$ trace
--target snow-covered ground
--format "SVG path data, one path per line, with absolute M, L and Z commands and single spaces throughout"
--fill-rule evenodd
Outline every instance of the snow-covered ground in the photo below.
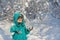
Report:
M 35 27 L 33 29 L 27 37 L 28 37 L 28 40 L 60 40 L 59 36 L 60 38 L 60 30 L 59 32 L 60 28 L 60 19 L 53 18 L 51 15 L 52 14 L 47 14 L 43 20 L 41 21 L 37 19 L 34 20 L 30 23 L 34 25 L 31 26 Z M 10 27 L 12 23 L 9 22 L 5 20 L 1 21 L 0 22 L 0 40 L 11 40 L 11 35 L 9 31 Z M 38 21 L 39 21 L 39 22 L 38 23 Z
M 33 30 L 30 32 L 30 34 L 26 36 L 28 37 L 28 40 L 60 40 L 60 19 L 56 18 L 59 17 L 60 18 L 59 16 L 60 16 L 60 9 L 59 8 L 60 8 L 60 6 L 59 5 L 60 5 L 60 0 L 59 0 L 59 5 L 58 5 L 58 3 L 55 2 L 55 6 L 53 2 L 53 0 L 49 0 L 49 3 L 48 4 L 50 3 L 50 5 L 47 6 L 45 5 L 44 7 L 43 4 L 46 2 L 47 3 L 47 0 L 46 1 L 45 0 L 42 0 L 42 3 L 41 0 L 40 0 L 40 3 L 41 5 L 37 6 L 37 9 L 39 7 L 40 8 L 40 11 L 39 12 L 41 12 L 41 9 L 43 14 L 42 14 L 42 17 L 41 14 L 40 15 L 37 13 L 37 15 L 36 18 L 27 22 L 26 20 L 29 20 L 30 18 L 28 19 L 29 15 L 28 15 L 27 19 L 25 20 L 26 21 L 26 25 L 28 29 L 30 27 L 32 26 L 33 27 Z M 8 21 L 8 20 L 2 20 L 2 21 L 0 21 L 0 40 L 12 40 L 11 33 L 10 33 L 10 28 L 13 23 L 11 21 Z M 55 12 L 54 10 L 55 10 L 55 7 L 59 12 Z M 47 11 L 44 10 L 47 10 L 49 8 L 49 10 L 48 11 L 50 11 L 48 14 Z M 58 5 L 59 6 L 58 9 L 56 8 L 56 5 Z M 33 6 L 31 5 L 31 7 L 33 7 L 33 9 L 35 4 Z M 3 11 L 1 10 L 2 8 L 0 7 L 0 11 Z M 54 11 L 53 13 L 51 14 L 51 11 Z M 33 13 L 35 10 L 32 10 Z M 41 17 L 42 19 L 39 18 L 38 17 Z M 38 3 L 39 1 L 36 0 Z M 41 8 L 39 6 L 42 6 Z M 32 15 L 32 18 L 33 18 L 33 15 Z M 57 17 L 54 17 L 54 16 L 57 16 Z M 51 15 L 53 14 L 54 16 Z M 45 8 L 45 6 L 47 7 Z M 44 13 L 46 14 L 44 15 Z M 33 4 L 33 1 L 32 4 Z M 55 14 L 58 13 L 58 14 Z M 59 15 L 59 16 L 56 15 Z M 37 17 L 37 16 L 39 16 Z M 4 2 L 5 3 L 5 2 Z M 7 3 L 7 2 L 6 2 Z M 44 9 L 45 8 L 45 9 Z M 46 8 L 47 8 L 47 9 Z M 58 10 L 59 9 L 59 10 Z M 29 11 L 30 12 L 30 11 Z M 46 12 L 46 13 L 45 12 Z

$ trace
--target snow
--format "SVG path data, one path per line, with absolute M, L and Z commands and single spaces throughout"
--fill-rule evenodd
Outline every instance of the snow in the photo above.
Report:
M 42 7 L 42 10 L 44 6 L 46 6 L 46 9 L 48 7 L 50 8 L 50 12 L 49 13 L 46 13 L 44 14 L 45 9 L 44 11 L 39 11 L 40 15 L 37 13 L 37 15 L 38 17 L 35 18 L 36 19 L 30 20 L 27 18 L 26 15 L 24 15 L 25 16 L 26 25 L 28 29 L 29 27 L 31 28 L 31 27 L 33 27 L 33 30 L 30 32 L 30 34 L 27 35 L 28 38 L 28 40 L 60 40 L 60 31 L 59 30 L 60 30 L 60 19 L 56 18 L 52 16 L 51 11 L 52 11 L 52 8 L 54 8 L 54 7 L 52 7 L 54 5 L 48 4 L 51 3 L 53 1 L 51 0 L 51 2 L 48 3 L 47 1 L 46 4 L 44 4 L 44 6 Z M 12 40 L 12 36 L 11 36 L 12 34 L 10 33 L 10 27 L 11 27 L 11 25 L 15 25 L 13 23 L 7 20 L 2 20 L 0 21 L 0 40 Z M 26 3 L 26 6 L 28 6 L 28 4 Z M 42 0 L 43 2 L 44 0 Z M 40 19 L 40 17 L 42 18 Z M 20 6 L 19 7 L 20 8 Z M 30 0 L 29 0 L 30 1 Z M 41 0 L 40 1 L 41 1 Z M 38 1 L 37 1 L 38 2 Z M 16 5 L 15 5 L 16 6 Z M 46 5 L 47 5 L 47 6 Z M 50 6 L 49 6 L 50 5 Z M 58 10 L 58 9 L 57 9 Z M 26 12 L 25 12 L 26 13 Z M 43 14 L 42 14 L 43 13 Z M 58 15 L 58 14 L 57 14 Z M 28 15 L 29 16 L 29 15 Z M 33 16 L 33 15 L 32 15 Z M 41 15 L 41 16 L 40 16 Z
M 47 15 L 48 18 L 45 18 L 42 22 L 41 24 L 41 21 L 38 20 L 36 19 L 35 20 L 33 20 L 33 23 L 31 22 L 32 24 L 34 24 L 34 25 L 32 25 L 33 26 L 33 30 L 30 32 L 30 34 L 27 36 L 28 37 L 28 40 L 60 40 L 59 36 L 60 37 L 60 31 L 59 30 L 60 30 L 60 27 L 59 27 L 60 26 L 60 20 L 59 19 L 53 18 L 50 14 Z M 4 21 L 0 21 L 0 38 L 1 38 L 1 40 L 7 40 L 8 39 L 11 40 L 11 33 L 9 31 L 10 30 L 10 27 L 12 25 L 12 23 L 10 23 L 7 21 L 5 19 Z M 39 25 L 37 21 L 39 21 Z M 34 23 L 34 22 L 36 22 Z M 49 15 L 50 15 L 50 16 Z

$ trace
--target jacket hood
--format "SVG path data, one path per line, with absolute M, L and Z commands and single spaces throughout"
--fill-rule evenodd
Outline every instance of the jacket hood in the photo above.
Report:
M 21 16 L 21 13 L 19 12 L 15 12 L 14 15 L 13 19 L 14 23 L 18 26 L 23 23 L 24 23 L 24 19 L 23 18 L 22 23 L 18 24 L 17 20 L 19 19 L 17 18 Z

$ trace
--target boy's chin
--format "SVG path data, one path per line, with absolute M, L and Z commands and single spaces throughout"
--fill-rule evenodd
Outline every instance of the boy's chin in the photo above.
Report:
M 23 22 L 18 22 L 19 24 Z

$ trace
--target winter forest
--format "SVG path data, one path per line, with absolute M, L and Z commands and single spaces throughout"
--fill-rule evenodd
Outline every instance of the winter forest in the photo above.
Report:
M 30 33 L 28 36 L 27 34 L 28 40 L 60 40 L 60 0 L 0 0 L 0 40 L 12 40 L 11 33 L 10 32 L 10 28 L 12 24 L 13 26 L 13 16 L 14 12 L 18 11 L 22 12 L 20 13 L 24 15 L 24 20 L 26 24 L 27 29 L 28 28 L 32 28 L 33 26 L 33 29 Z

